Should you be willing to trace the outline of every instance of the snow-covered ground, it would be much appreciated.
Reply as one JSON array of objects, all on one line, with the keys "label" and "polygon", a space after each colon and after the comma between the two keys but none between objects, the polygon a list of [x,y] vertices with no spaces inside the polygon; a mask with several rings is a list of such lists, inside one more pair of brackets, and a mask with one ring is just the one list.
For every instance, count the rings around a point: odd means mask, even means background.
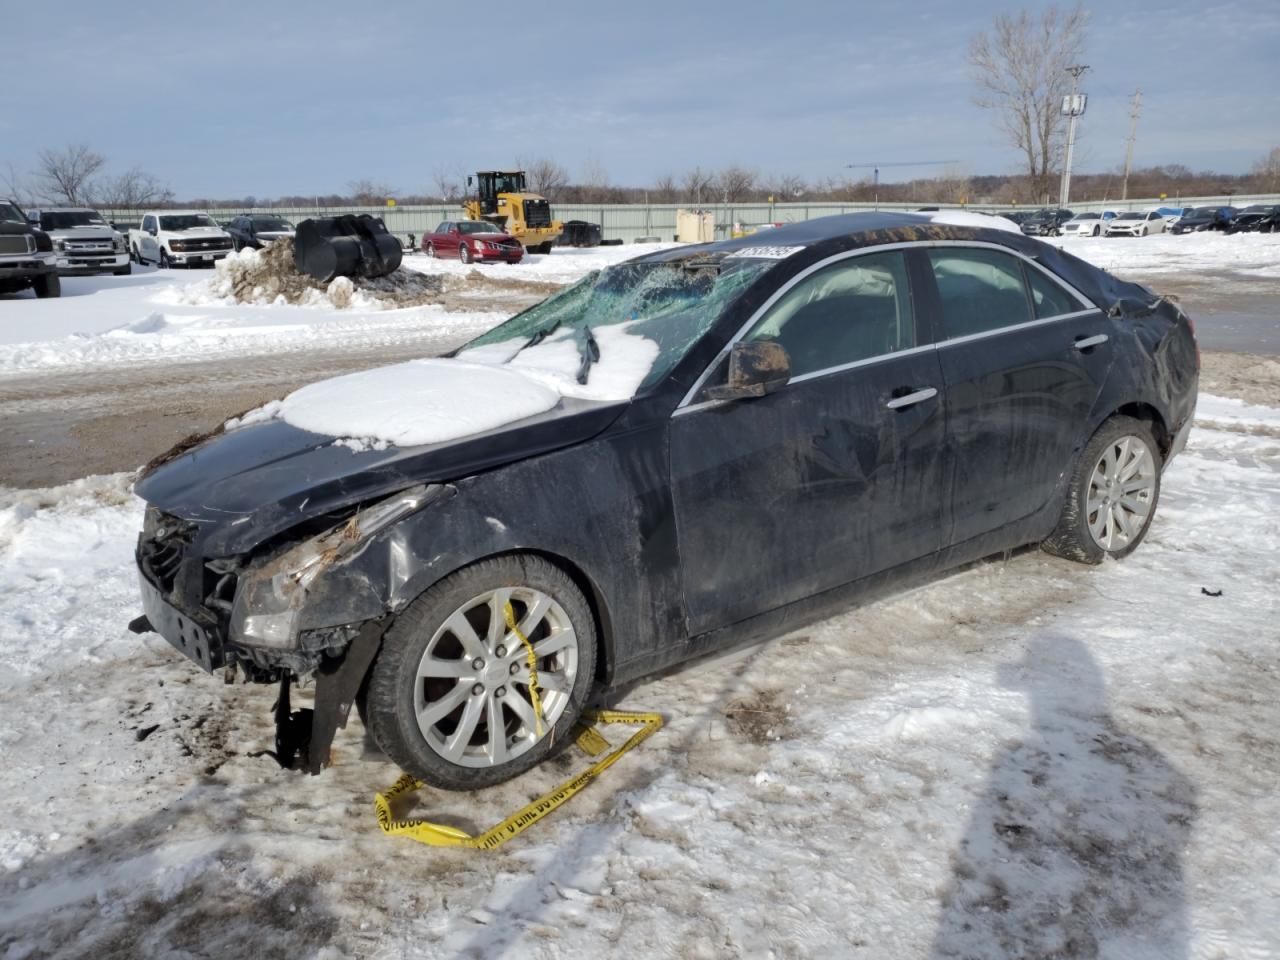
[{"label": "snow-covered ground", "polygon": [[[46,370],[53,372],[152,361],[185,361],[357,345],[395,344],[429,333],[479,333],[505,319],[509,312],[450,312],[438,305],[386,310],[368,303],[344,310],[328,304],[297,306],[287,304],[243,305],[217,295],[213,272],[143,269],[131,276],[76,277],[63,279],[63,297],[39,301],[29,294],[0,299],[0,374]],[[498,281],[529,280],[567,284],[594,270],[662,246],[632,246],[568,249],[530,256],[520,265],[463,263],[412,256],[404,259],[406,269],[461,277],[473,272]]]},{"label": "snow-covered ground", "polygon": [[[387,310],[366,304],[339,310],[330,305],[237,305],[218,295],[210,273],[148,270],[129,277],[66,278],[62,299],[39,301],[28,295],[0,299],[0,375],[46,370],[56,372],[144,362],[186,361],[315,349],[402,343],[432,333],[479,333],[510,313],[451,313],[439,305]],[[1221,282],[1227,276],[1254,281],[1280,280],[1280,235],[1206,233],[1118,239],[1068,237],[1050,241],[1122,276],[1206,276]],[[527,280],[569,283],[592,270],[662,247],[625,245],[584,250],[557,250],[547,255],[530,255],[522,265],[470,265],[418,256],[405,258],[406,268],[461,277],[473,271],[497,281]]]},{"label": "snow-covered ground", "polygon": [[[1280,956],[1280,667],[1280,410],[1203,396],[1189,449],[1166,472],[1159,512],[1147,541],[1129,560],[1088,569],[1034,551],[978,565],[762,645],[685,668],[631,691],[621,706],[662,711],[668,725],[565,808],[494,854],[431,849],[379,833],[371,797],[397,777],[392,764],[364,746],[358,720],[338,737],[335,766],[316,779],[281,771],[269,757],[271,689],[223,685],[181,659],[159,638],[131,636],[123,625],[138,612],[130,551],[141,514],[123,476],[90,478],[62,488],[0,496],[0,753],[0,957],[58,956],[521,957],[1086,957],[1223,960]],[[474,796],[423,791],[406,811],[479,831],[567,774],[559,765]]]}]

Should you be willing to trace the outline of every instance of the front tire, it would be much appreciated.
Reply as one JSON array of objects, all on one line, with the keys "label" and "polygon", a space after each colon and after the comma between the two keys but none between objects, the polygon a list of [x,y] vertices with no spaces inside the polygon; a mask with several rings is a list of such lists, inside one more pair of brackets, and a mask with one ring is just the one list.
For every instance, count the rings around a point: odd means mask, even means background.
[{"label": "front tire", "polygon": [[1081,454],[1069,483],[1064,509],[1056,529],[1040,546],[1049,553],[1078,562],[1096,564],[1108,557],[1120,559],[1132,553],[1146,536],[1158,504],[1163,459],[1151,427],[1146,422],[1125,416],[1114,416],[1102,425]]},{"label": "front tire", "polygon": [[426,255],[433,259],[437,257],[436,248],[435,250],[434,244],[429,242],[426,247]]},{"label": "front tire", "polygon": [[[368,728],[377,744],[404,771],[440,789],[469,790],[495,785],[521,774],[540,762],[557,746],[570,742],[569,732],[584,707],[594,678],[596,639],[594,620],[585,597],[565,572],[544,559],[528,555],[508,555],[479,562],[455,572],[427,590],[404,611],[387,631],[369,677],[367,699]],[[504,622],[506,603],[535,651],[544,718],[540,737],[531,701],[526,647]]]},{"label": "front tire", "polygon": [[470,248],[466,243],[461,243],[459,249],[459,256],[462,263],[469,264],[473,262],[473,257]]},{"label": "front tire", "polygon": [[168,269],[172,267],[167,253],[162,247],[159,252],[159,256],[158,265],[160,269]]},{"label": "front tire", "polygon": [[55,273],[49,273],[37,278],[32,285],[37,298],[59,298],[61,293],[60,282],[60,277]]}]

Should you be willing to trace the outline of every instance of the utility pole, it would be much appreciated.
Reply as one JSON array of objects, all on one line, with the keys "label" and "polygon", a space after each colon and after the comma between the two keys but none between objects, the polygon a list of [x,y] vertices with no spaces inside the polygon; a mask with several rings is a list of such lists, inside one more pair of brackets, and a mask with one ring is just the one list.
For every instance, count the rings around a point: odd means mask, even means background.
[{"label": "utility pole", "polygon": [[1122,191],[1122,200],[1127,200],[1127,190],[1134,144],[1136,137],[1136,129],[1141,110],[1141,102],[1142,94],[1139,87],[1133,97],[1130,117],[1131,125],[1126,147]]},{"label": "utility pole", "polygon": [[1078,93],[1078,81],[1080,76],[1089,69],[1089,65],[1074,65],[1065,69],[1072,75],[1072,93],[1063,99],[1062,113],[1069,117],[1068,134],[1065,159],[1060,191],[1059,208],[1066,208],[1069,202],[1071,171],[1074,143],[1078,118],[1083,115],[1087,101],[1087,95]]}]

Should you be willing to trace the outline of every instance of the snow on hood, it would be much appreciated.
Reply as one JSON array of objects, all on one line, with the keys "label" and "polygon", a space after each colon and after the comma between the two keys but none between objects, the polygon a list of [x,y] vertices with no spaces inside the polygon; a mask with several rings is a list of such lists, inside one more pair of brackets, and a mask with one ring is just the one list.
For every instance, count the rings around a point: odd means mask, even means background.
[{"label": "snow on hood", "polygon": [[334,437],[354,450],[391,445],[403,447],[439,443],[481,433],[549,411],[565,397],[614,402],[632,398],[660,353],[656,342],[627,332],[628,323],[594,329],[601,358],[590,368],[586,385],[576,381],[582,358],[570,331],[520,351],[521,339],[465,351],[457,358],[420,359],[341,376],[303,387],[283,398],[226,424],[227,430],[276,417],[299,429]]},{"label": "snow on hood", "polygon": [[1011,220],[1000,216],[960,210],[946,210],[928,213],[929,218],[933,223],[989,229],[999,229],[1021,234],[1021,228]]}]

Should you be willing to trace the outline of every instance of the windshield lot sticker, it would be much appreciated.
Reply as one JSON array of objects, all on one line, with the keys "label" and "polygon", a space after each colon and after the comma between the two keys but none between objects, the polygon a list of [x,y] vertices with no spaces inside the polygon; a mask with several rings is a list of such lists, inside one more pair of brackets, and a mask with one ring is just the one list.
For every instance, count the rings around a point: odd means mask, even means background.
[{"label": "windshield lot sticker", "polygon": [[753,246],[727,254],[724,259],[739,258],[774,259],[782,260],[806,248],[802,246]]}]

